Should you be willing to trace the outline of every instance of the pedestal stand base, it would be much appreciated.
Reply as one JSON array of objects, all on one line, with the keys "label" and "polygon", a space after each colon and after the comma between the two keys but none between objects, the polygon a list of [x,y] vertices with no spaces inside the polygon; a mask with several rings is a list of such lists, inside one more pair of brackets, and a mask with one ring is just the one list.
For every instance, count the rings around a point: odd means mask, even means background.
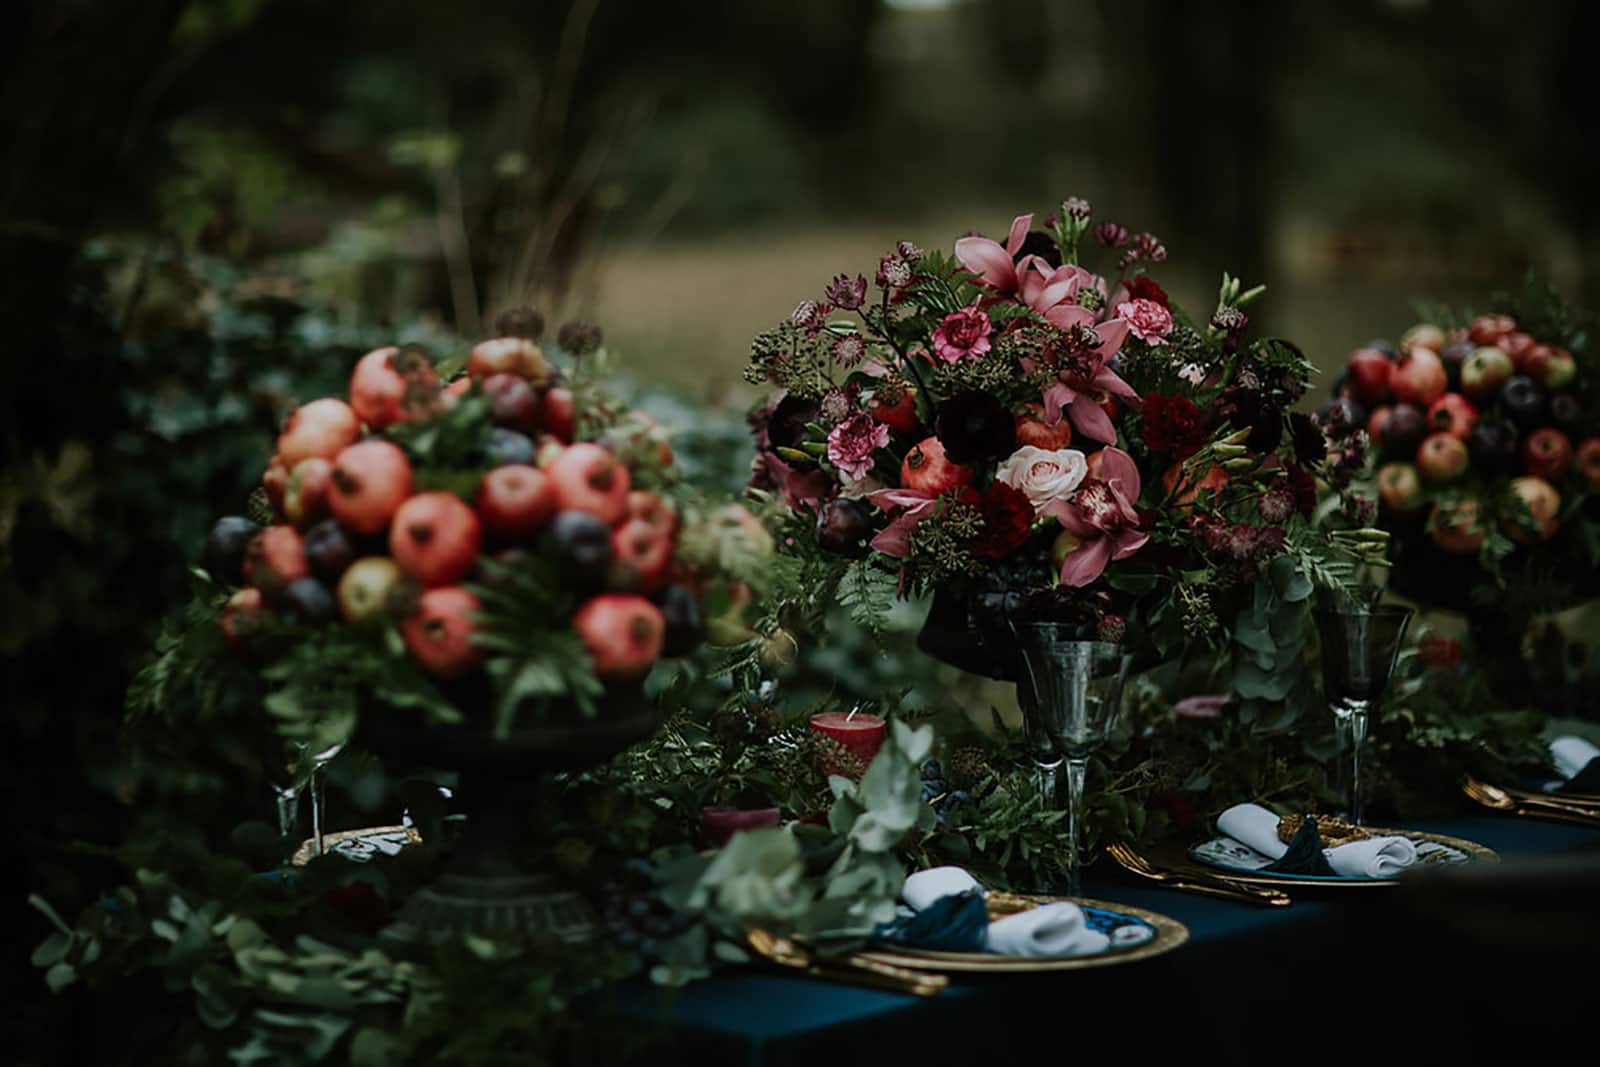
[{"label": "pedestal stand base", "polygon": [[597,917],[586,899],[575,891],[559,888],[548,876],[446,874],[413,895],[382,934],[383,939],[403,944],[436,944],[471,937],[523,943],[550,942],[579,943],[593,939],[599,932]]}]

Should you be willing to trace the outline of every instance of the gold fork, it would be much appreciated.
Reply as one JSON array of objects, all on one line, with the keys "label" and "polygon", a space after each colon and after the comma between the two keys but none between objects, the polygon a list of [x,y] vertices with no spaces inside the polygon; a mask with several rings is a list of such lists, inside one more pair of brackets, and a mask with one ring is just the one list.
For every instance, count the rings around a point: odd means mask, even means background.
[{"label": "gold fork", "polygon": [[1600,813],[1551,799],[1515,798],[1505,790],[1468,776],[1463,783],[1463,790],[1472,799],[1489,808],[1518,815],[1542,817],[1600,828]]},{"label": "gold fork", "polygon": [[747,930],[746,940],[753,951],[770,962],[815,978],[920,996],[935,996],[949,985],[949,978],[943,974],[918,971],[857,957],[841,958],[819,958],[796,942],[759,926]]},{"label": "gold fork", "polygon": [[1157,867],[1127,844],[1118,842],[1107,846],[1106,851],[1117,863],[1130,872],[1173,888],[1259,906],[1278,907],[1288,906],[1293,902],[1288,895],[1276,889],[1246,885],[1223,877],[1197,872],[1183,872]]}]

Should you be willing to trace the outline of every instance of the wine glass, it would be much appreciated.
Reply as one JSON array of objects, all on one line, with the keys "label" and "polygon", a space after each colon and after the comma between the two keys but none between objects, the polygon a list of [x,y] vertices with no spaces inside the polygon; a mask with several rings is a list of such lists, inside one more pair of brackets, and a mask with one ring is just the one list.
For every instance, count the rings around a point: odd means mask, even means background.
[{"label": "wine glass", "polygon": [[1322,668],[1326,697],[1333,715],[1342,751],[1349,753],[1342,772],[1347,774],[1348,806],[1347,819],[1358,826],[1362,821],[1362,750],[1367,737],[1369,715],[1387,689],[1404,635],[1415,612],[1407,607],[1348,604],[1314,609],[1313,614],[1320,635]]},{"label": "wine glass", "polygon": [[302,741],[289,744],[285,762],[287,782],[273,782],[280,836],[291,837],[298,822],[300,794],[309,790],[311,798],[313,856],[324,855],[325,794],[323,787],[325,766],[341,753],[347,742],[337,741],[314,750],[311,743]]},{"label": "wine glass", "polygon": [[1067,896],[1080,896],[1081,849],[1085,782],[1088,757],[1105,743],[1120,711],[1122,686],[1130,659],[1119,644],[1075,639],[1073,626],[1044,622],[1019,627],[1026,685],[1018,685],[1026,732],[1040,777],[1040,792],[1047,807],[1054,804],[1054,784],[1059,765],[1066,763],[1068,783],[1068,830],[1069,844]]}]

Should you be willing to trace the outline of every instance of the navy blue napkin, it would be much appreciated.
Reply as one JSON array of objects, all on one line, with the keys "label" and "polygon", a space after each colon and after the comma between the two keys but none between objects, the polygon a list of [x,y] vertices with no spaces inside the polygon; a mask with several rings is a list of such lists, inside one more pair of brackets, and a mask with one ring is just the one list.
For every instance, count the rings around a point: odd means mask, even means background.
[{"label": "navy blue napkin", "polygon": [[1300,825],[1284,855],[1262,869],[1277,873],[1319,876],[1337,876],[1327,860],[1315,819],[1307,815],[1302,818]]},{"label": "navy blue napkin", "polygon": [[922,910],[879,925],[874,932],[875,940],[930,950],[957,952],[979,952],[984,950],[989,920],[983,893],[973,890],[969,892],[942,897]]},{"label": "navy blue napkin", "polygon": [[1556,790],[1555,793],[1584,794],[1600,794],[1600,756],[1589,761],[1584,768]]}]

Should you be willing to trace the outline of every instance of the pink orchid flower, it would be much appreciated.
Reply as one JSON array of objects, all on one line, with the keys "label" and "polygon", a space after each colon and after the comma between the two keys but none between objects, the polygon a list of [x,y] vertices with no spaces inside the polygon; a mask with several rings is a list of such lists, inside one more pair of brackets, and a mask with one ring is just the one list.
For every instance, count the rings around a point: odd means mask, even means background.
[{"label": "pink orchid flower", "polygon": [[985,237],[968,237],[957,240],[955,247],[957,258],[1000,297],[1016,296],[1021,303],[1061,328],[1078,323],[1093,325],[1096,313],[1077,304],[1077,294],[1084,287],[1097,288],[1103,298],[1106,294],[1105,281],[1076,264],[1052,268],[1041,256],[1031,255],[1016,259],[1026,238],[1034,215],[1017,216],[1013,221],[1005,245]]},{"label": "pink orchid flower", "polygon": [[1033,215],[1016,216],[1012,223],[1005,246],[989,238],[976,236],[962,238],[957,241],[955,247],[957,258],[970,270],[981,277],[984,282],[1004,297],[1019,291],[1020,281],[1015,258],[1026,238]]},{"label": "pink orchid flower", "polygon": [[903,558],[909,554],[911,533],[924,516],[937,502],[937,495],[904,488],[889,488],[869,493],[867,499],[877,508],[894,516],[888,526],[877,534],[870,543],[872,548],[894,558]]},{"label": "pink orchid flower", "polygon": [[1079,539],[1080,545],[1065,556],[1059,576],[1060,584],[1075,588],[1089,585],[1100,577],[1109,563],[1130,557],[1148,541],[1148,536],[1138,529],[1139,520],[1134,505],[1141,492],[1141,481],[1137,467],[1129,454],[1112,446],[1101,451],[1100,476],[1085,481],[1071,498],[1053,503],[1045,511],[1058,519],[1066,530]]},{"label": "pink orchid flower", "polygon": [[1119,350],[1128,333],[1128,325],[1123,319],[1113,319],[1090,327],[1099,339],[1099,344],[1086,351],[1082,357],[1060,368],[1056,379],[1043,390],[1044,421],[1050,426],[1058,423],[1064,410],[1076,431],[1088,438],[1107,444],[1116,444],[1115,427],[1097,400],[1102,393],[1111,393],[1137,402],[1139,394],[1107,364]]}]

